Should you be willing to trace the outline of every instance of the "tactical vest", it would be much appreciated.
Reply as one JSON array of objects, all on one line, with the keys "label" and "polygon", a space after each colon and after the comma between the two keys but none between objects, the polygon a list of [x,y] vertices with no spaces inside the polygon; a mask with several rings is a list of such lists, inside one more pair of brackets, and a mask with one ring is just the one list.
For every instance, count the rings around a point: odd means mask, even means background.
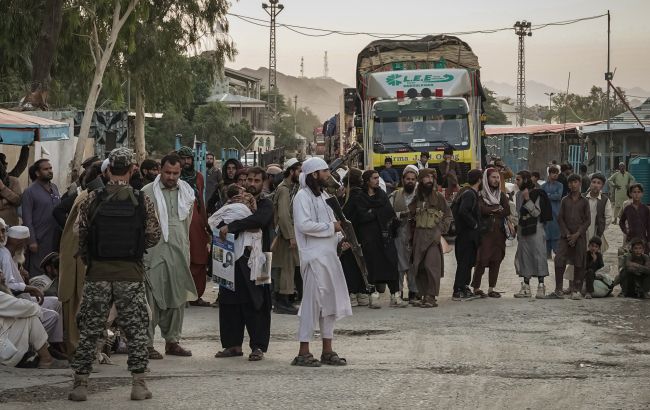
[{"label": "tactical vest", "polygon": [[[145,247],[145,234],[146,212],[144,201],[144,195],[139,191],[127,186],[110,195],[105,189],[98,190],[94,201],[90,208],[90,213],[88,239],[88,253],[91,259],[102,261],[116,260],[133,261],[140,261],[144,255]],[[118,198],[125,195],[125,199]]]},{"label": "tactical vest", "polygon": [[602,237],[605,230],[606,229],[605,210],[608,200],[608,195],[604,193],[601,193],[601,199],[597,201],[597,207],[596,205],[597,212],[595,220],[595,233],[597,237]]}]

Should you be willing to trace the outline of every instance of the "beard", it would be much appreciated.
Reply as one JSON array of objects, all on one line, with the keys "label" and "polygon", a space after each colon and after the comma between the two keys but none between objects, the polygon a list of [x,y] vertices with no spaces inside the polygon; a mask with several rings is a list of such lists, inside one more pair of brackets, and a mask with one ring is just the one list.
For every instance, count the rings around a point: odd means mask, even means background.
[{"label": "beard", "polygon": [[206,167],[209,168],[213,168],[214,164],[214,162],[208,161],[206,161]]},{"label": "beard", "polygon": [[421,184],[422,188],[422,192],[426,195],[430,195],[433,191],[433,182],[427,182],[429,183],[425,183]]},{"label": "beard", "polygon": [[250,186],[246,188],[246,192],[247,192],[254,196],[258,194],[258,190],[254,186]]},{"label": "beard", "polygon": [[404,191],[409,194],[413,193],[415,189],[415,184],[405,184],[404,187]]},{"label": "beard", "polygon": [[18,249],[13,257],[14,263],[15,261],[18,265],[22,265],[25,263],[26,259],[25,254],[25,250],[23,249]]}]

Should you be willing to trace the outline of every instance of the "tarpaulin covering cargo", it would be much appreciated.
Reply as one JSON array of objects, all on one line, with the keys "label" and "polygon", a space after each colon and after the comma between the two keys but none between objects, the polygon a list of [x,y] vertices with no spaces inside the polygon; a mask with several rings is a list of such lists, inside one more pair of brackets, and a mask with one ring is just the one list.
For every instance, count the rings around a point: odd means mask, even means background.
[{"label": "tarpaulin covering cargo", "polygon": [[[357,88],[363,99],[366,86],[365,82],[366,74],[373,72],[438,68],[462,68],[479,71],[480,69],[478,58],[467,43],[454,36],[438,35],[433,35],[414,40],[377,40],[370,43],[359,53],[357,63]],[[441,59],[445,61],[439,66]]]}]

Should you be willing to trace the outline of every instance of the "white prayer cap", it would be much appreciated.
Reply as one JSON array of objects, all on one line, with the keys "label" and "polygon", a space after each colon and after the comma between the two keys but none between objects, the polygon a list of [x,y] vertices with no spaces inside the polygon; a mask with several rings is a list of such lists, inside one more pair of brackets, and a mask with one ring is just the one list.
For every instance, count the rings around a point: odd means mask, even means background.
[{"label": "white prayer cap", "polygon": [[329,168],[326,162],[322,158],[316,157],[312,157],[305,161],[302,165],[302,172],[307,175],[320,170],[325,170]]},{"label": "white prayer cap", "polygon": [[9,228],[7,232],[7,236],[10,238],[17,239],[26,239],[30,238],[30,233],[29,229],[25,226],[19,226],[21,225],[17,226],[13,226]]},{"label": "white prayer cap", "polygon": [[106,158],[102,163],[101,168],[101,172],[104,173],[107,169],[110,164],[110,162],[108,158]]},{"label": "white prayer cap", "polygon": [[322,158],[316,157],[311,157],[302,163],[302,172],[299,177],[300,186],[303,188],[306,187],[306,176],[311,174],[314,172],[327,169],[329,168],[326,162]]},{"label": "white prayer cap", "polygon": [[414,165],[410,164],[405,167],[402,174],[404,175],[405,173],[410,172],[414,172],[417,178],[419,172],[418,168]]},{"label": "white prayer cap", "polygon": [[286,170],[291,167],[297,163],[299,163],[299,160],[296,158],[291,158],[287,160],[286,160],[284,164],[284,170]]},{"label": "white prayer cap", "polygon": [[3,218],[0,218],[0,226],[6,227],[7,225]]}]

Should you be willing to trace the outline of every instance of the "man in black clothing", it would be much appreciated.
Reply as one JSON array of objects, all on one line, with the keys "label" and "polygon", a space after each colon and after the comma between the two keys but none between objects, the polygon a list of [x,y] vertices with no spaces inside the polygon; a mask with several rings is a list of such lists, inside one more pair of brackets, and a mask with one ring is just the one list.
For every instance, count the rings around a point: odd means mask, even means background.
[{"label": "man in black clothing", "polygon": [[573,166],[567,163],[564,163],[560,165],[560,171],[561,171],[558,177],[558,182],[560,182],[563,186],[563,190],[562,197],[566,196],[569,192],[568,182],[568,178],[572,173],[573,175]]},{"label": "man in black clothing", "polygon": [[[250,270],[248,263],[251,249],[246,249],[243,255],[235,262],[235,292],[220,286],[219,293],[219,308],[220,338],[223,349],[214,356],[220,358],[243,356],[242,347],[245,327],[248,331],[252,353],[248,356],[250,361],[257,361],[262,360],[269,344],[271,317],[271,296],[270,285],[256,285],[255,281],[250,280]],[[256,167],[248,169],[247,178],[247,191],[257,199],[257,210],[250,216],[219,227],[220,236],[223,240],[228,233],[238,234],[251,230],[261,229],[263,237],[262,242],[262,248],[263,252],[269,252],[271,240],[270,231],[273,220],[273,204],[271,200],[262,196],[263,183],[267,176],[265,171]]]},{"label": "man in black clothing", "polygon": [[481,182],[482,174],[481,170],[473,169],[467,174],[467,181],[470,187],[459,194],[458,203],[453,205],[454,217],[457,235],[455,241],[455,254],[457,261],[457,267],[454,284],[454,289],[452,299],[458,301],[470,298],[474,296],[469,286],[471,279],[472,268],[475,264],[477,252],[480,241],[479,225],[480,217],[480,213],[478,204],[479,198],[478,193]]}]

